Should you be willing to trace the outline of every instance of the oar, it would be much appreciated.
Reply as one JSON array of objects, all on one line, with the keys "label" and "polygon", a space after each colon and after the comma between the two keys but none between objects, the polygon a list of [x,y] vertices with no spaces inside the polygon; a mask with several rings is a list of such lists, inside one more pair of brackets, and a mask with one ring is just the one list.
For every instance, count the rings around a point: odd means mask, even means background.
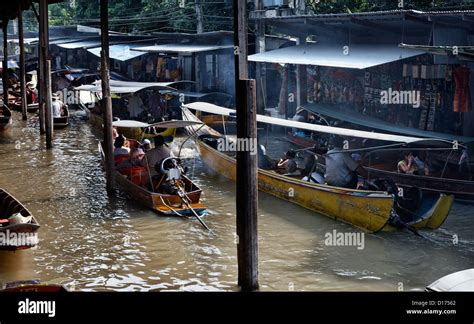
[{"label": "oar", "polygon": [[210,229],[204,222],[197,213],[192,207],[189,202],[187,195],[185,193],[183,188],[179,186],[178,185],[179,190],[178,191],[178,195],[180,198],[187,206],[193,213],[195,217],[196,217],[203,227],[205,227],[208,231],[212,231]]}]

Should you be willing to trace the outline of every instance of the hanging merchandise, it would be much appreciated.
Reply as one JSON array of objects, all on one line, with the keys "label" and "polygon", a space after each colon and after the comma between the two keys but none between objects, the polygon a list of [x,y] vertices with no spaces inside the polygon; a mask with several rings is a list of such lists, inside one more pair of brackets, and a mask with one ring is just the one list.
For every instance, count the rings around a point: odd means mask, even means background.
[{"label": "hanging merchandise", "polygon": [[468,67],[460,66],[455,68],[453,72],[455,85],[455,91],[453,105],[453,112],[467,112],[471,111],[471,103],[469,82],[470,74],[470,70]]}]

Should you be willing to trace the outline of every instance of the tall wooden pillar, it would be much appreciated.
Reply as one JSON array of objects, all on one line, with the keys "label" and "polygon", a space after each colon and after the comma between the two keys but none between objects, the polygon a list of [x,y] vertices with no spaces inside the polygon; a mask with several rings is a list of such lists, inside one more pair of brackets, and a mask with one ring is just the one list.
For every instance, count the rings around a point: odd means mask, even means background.
[{"label": "tall wooden pillar", "polygon": [[[238,239],[237,253],[238,257],[238,283],[243,291],[252,291],[258,289],[258,242],[257,219],[258,199],[257,176],[257,155],[249,151],[249,145],[245,151],[239,150],[237,154],[237,184],[236,193],[237,219],[236,223]],[[255,90],[255,80],[248,80],[248,67],[247,50],[248,42],[246,1],[234,0],[234,42],[237,47],[237,56],[235,60],[237,127],[237,139],[256,142],[257,132]]]},{"label": "tall wooden pillar", "polygon": [[52,148],[53,130],[52,108],[51,101],[51,84],[48,85],[51,79],[50,70],[48,70],[49,48],[49,42],[48,11],[48,0],[40,0],[39,4],[40,28],[40,36],[39,34],[40,42],[40,74],[39,83],[41,84],[40,89],[40,101],[39,105],[40,111],[40,132],[42,133],[44,125],[44,132],[46,135],[46,146],[48,149]]},{"label": "tall wooden pillar", "polygon": [[23,11],[20,3],[18,15],[18,28],[19,38],[20,60],[20,90],[22,106],[22,116],[23,120],[27,120],[27,105],[26,88],[25,65],[24,35],[23,20],[22,15]]},{"label": "tall wooden pillar", "polygon": [[[256,95],[257,113],[264,113],[264,109],[266,108],[266,68],[265,63],[256,62]],[[266,48],[265,31],[265,22],[261,19],[257,19],[255,28],[256,46],[256,53],[261,53],[265,52]],[[254,0],[254,5],[256,10],[263,10],[263,0]]]},{"label": "tall wooden pillar", "polygon": [[114,150],[112,138],[113,129],[112,128],[112,105],[109,81],[109,45],[108,22],[108,0],[100,0],[101,39],[101,68],[102,90],[102,100],[101,105],[103,109],[103,118],[104,122],[103,127],[105,161],[106,181],[107,190],[110,194],[115,189],[114,169],[114,163],[113,150]]},{"label": "tall wooden pillar", "polygon": [[3,99],[4,105],[8,106],[8,70],[7,72],[8,66],[8,33],[7,35],[8,19],[6,18],[2,21],[3,39],[3,53],[4,55],[2,68],[3,86]]}]

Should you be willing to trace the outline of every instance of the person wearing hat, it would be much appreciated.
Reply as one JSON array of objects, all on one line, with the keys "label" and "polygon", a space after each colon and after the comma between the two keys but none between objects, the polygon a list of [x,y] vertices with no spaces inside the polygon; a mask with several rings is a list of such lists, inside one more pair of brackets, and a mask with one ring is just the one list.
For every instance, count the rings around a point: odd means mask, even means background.
[{"label": "person wearing hat", "polygon": [[285,153],[285,157],[284,159],[280,159],[277,165],[278,168],[283,168],[285,171],[285,175],[300,175],[300,172],[297,165],[296,158],[296,152],[290,149],[290,150]]},{"label": "person wearing hat", "polygon": [[142,144],[141,145],[141,146],[145,153],[149,151],[151,148],[151,141],[148,139],[144,139]]},{"label": "person wearing hat", "polygon": [[61,117],[61,108],[62,110],[61,102],[59,99],[59,95],[57,95],[56,93],[52,95],[52,108],[53,116],[54,118]]}]

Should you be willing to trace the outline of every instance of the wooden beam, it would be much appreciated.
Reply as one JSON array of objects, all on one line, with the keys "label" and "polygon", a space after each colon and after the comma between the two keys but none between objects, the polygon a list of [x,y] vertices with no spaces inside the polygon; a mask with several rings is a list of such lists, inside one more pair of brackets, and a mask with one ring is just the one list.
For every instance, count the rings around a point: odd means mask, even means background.
[{"label": "wooden beam", "polygon": [[[296,66],[296,90],[297,92],[296,97],[297,107],[299,107],[306,104],[307,102],[307,67],[308,66],[299,64],[297,65]],[[305,40],[298,39],[297,45],[304,44]]]},{"label": "wooden beam", "polygon": [[115,186],[115,182],[114,173],[115,169],[113,152],[114,148],[113,144],[112,109],[112,105],[109,80],[109,44],[108,21],[108,0],[100,0],[101,39],[101,66],[102,92],[103,96],[101,105],[103,108],[103,118],[104,122],[103,129],[106,179],[106,188],[109,193],[113,193]]},{"label": "wooden beam", "polygon": [[[257,112],[263,114],[266,107],[266,100],[265,96],[266,92],[266,68],[265,63],[260,63],[256,62],[255,65],[256,92],[257,108]],[[256,40],[255,53],[261,53],[265,52],[266,48],[265,29],[265,22],[259,18],[255,23],[255,36]],[[263,0],[254,0],[255,10],[263,10]]]},{"label": "wooden beam", "polygon": [[40,134],[46,134],[45,117],[45,100],[46,94],[45,89],[45,85],[44,81],[46,77],[45,74],[45,62],[47,58],[48,54],[48,37],[47,35],[48,31],[46,27],[47,25],[47,2],[44,0],[40,0],[39,5],[39,48],[39,59],[38,66],[39,70],[38,77],[38,92],[39,114],[39,120]]},{"label": "wooden beam", "polygon": [[21,4],[19,5],[18,22],[19,43],[20,55],[20,91],[22,106],[22,119],[27,121],[27,106],[26,87],[25,64],[24,36],[23,15]]},{"label": "wooden beam", "polygon": [[[252,291],[258,289],[258,241],[257,220],[258,198],[257,175],[257,155],[250,152],[250,144],[246,150],[237,150],[237,177],[236,194],[237,218],[236,225],[237,229],[238,283],[243,291]],[[257,135],[255,85],[255,80],[247,80],[248,72],[247,49],[248,43],[247,26],[247,1],[234,0],[234,38],[236,49],[235,72],[237,123],[237,138],[248,143],[256,143]]]},{"label": "wooden beam", "polygon": [[52,96],[51,73],[51,60],[46,60],[45,65],[45,79],[44,83],[45,89],[45,117],[46,139],[46,148],[50,150],[53,146],[53,125],[52,102]]},{"label": "wooden beam", "polygon": [[8,52],[8,36],[7,31],[8,23],[8,19],[4,19],[2,22],[3,38],[3,58],[2,73],[3,81],[2,79],[3,85],[3,101],[4,105],[8,106]]}]

